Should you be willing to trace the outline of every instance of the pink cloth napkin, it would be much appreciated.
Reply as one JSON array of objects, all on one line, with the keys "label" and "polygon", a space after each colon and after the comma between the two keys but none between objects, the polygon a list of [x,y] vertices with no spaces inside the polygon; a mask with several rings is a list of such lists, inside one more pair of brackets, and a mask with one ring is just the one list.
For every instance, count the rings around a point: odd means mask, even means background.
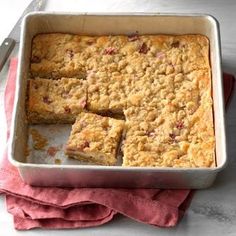
[{"label": "pink cloth napkin", "polygon": [[[169,227],[174,226],[179,222],[190,203],[193,191],[189,190],[172,190],[150,189],[120,189],[84,188],[32,187],[24,183],[21,179],[16,168],[11,165],[8,161],[6,151],[0,166],[0,192],[6,194],[6,204],[8,212],[13,215],[15,228],[19,230],[25,230],[38,227],[43,228],[57,229],[68,228],[78,228],[96,226],[101,225],[111,220],[115,214],[119,213],[143,223],[163,227]],[[5,110],[7,122],[7,138],[9,135],[9,129],[11,121],[12,110],[14,98],[15,83],[17,63],[17,59],[12,59],[11,61],[7,84],[5,92]],[[228,96],[232,91],[234,78],[229,75],[226,75],[226,85],[231,84],[226,92]],[[229,96],[226,97],[228,102]]]}]

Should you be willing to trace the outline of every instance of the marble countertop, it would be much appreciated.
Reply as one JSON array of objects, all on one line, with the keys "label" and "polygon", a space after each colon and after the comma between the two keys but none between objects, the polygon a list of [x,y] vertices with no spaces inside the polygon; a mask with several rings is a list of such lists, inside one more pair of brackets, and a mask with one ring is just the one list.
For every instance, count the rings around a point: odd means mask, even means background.
[{"label": "marble countertop", "polygon": [[[76,230],[60,230],[56,231],[52,230],[48,231],[39,229],[35,230],[19,232],[14,229],[11,215],[6,212],[4,200],[3,196],[0,196],[0,235],[7,236],[29,235],[34,236],[42,234],[63,236],[68,234],[73,235],[109,235],[114,236],[123,235],[127,235],[131,236],[136,235],[189,235],[193,236],[202,235],[236,235],[236,150],[235,146],[236,142],[236,96],[234,96],[228,109],[226,116],[229,164],[218,176],[213,186],[209,189],[196,191],[191,205],[184,217],[177,227],[169,229],[158,228],[140,223],[122,216],[115,217],[113,221],[102,226],[92,228]],[[117,0],[95,0],[91,1],[81,0],[48,0],[45,10],[60,11],[93,12],[166,12],[191,13],[205,13],[210,14],[216,17],[220,24],[222,46],[223,66],[224,71],[236,75],[236,29],[235,25],[236,19],[236,0],[217,0],[213,1],[207,0]],[[0,152],[0,157],[4,149],[5,125],[5,120],[3,110],[3,97],[8,67],[8,62],[0,74],[0,135],[1,139]],[[1,22],[8,17],[8,11],[1,10],[2,1],[0,4],[0,18]],[[8,0],[4,7],[10,10],[14,4],[15,0]],[[12,56],[17,55],[17,49],[15,49]],[[21,2],[29,2],[28,0],[24,0]]]}]

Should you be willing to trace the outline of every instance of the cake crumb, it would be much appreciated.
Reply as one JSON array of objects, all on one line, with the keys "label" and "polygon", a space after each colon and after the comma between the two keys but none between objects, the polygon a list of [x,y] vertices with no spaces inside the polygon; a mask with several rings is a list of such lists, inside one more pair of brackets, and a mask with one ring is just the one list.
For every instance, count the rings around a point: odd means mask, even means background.
[{"label": "cake crumb", "polygon": [[61,164],[61,160],[59,159],[55,159],[54,163],[60,165]]},{"label": "cake crumb", "polygon": [[50,146],[47,150],[47,154],[52,157],[54,157],[56,154],[58,150],[58,148],[53,146]]},{"label": "cake crumb", "polygon": [[45,146],[49,145],[48,144],[48,140],[44,137],[35,129],[30,129],[30,133],[32,137],[33,143],[33,148],[36,150],[44,150]]},{"label": "cake crumb", "polygon": [[30,150],[27,144],[25,147],[24,153],[26,158],[27,157],[28,157],[30,153]]}]

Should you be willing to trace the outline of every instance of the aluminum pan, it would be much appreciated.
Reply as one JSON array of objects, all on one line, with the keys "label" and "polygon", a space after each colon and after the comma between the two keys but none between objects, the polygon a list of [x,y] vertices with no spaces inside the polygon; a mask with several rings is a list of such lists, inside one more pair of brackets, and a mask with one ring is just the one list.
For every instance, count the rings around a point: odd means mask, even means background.
[{"label": "aluminum pan", "polygon": [[[222,80],[221,61],[220,44],[219,25],[215,18],[209,15],[191,14],[169,14],[147,13],[114,13],[110,14],[104,13],[94,14],[82,13],[52,13],[38,12],[27,15],[24,19],[22,28],[18,71],[17,76],[16,92],[11,131],[9,151],[9,161],[18,168],[22,177],[27,183],[35,185],[62,186],[130,187],[145,187],[192,188],[203,188],[209,186],[213,181],[217,172],[223,169],[227,161],[226,149],[224,111],[224,105],[222,93]],[[210,40],[210,50],[212,66],[213,90],[215,124],[216,142],[216,149],[217,167],[211,168],[179,168],[133,167],[78,165],[56,165],[24,163],[23,157],[24,153],[23,147],[26,141],[26,130],[24,105],[26,90],[26,81],[28,73],[30,48],[32,38],[36,33],[57,32],[63,32],[87,34],[125,34],[135,32],[137,29],[140,34],[155,34],[159,33],[168,34],[175,34],[198,33],[206,35]],[[63,181],[56,178],[50,178],[52,181],[47,181],[49,177],[58,174],[63,175]],[[99,175],[101,176],[100,180],[96,182],[93,177]],[[152,26],[158,24],[158,30]]]}]

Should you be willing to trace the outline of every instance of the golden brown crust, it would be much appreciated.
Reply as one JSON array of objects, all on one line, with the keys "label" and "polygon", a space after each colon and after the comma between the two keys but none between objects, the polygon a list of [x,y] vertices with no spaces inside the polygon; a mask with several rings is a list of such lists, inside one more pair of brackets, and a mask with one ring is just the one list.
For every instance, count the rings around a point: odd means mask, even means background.
[{"label": "golden brown crust", "polygon": [[66,148],[66,154],[77,159],[81,160],[85,160],[91,163],[106,165],[115,165],[116,161],[117,161],[116,156],[117,148],[123,131],[124,121],[98,115],[90,113],[86,113],[82,112],[78,116],[73,126]]}]

